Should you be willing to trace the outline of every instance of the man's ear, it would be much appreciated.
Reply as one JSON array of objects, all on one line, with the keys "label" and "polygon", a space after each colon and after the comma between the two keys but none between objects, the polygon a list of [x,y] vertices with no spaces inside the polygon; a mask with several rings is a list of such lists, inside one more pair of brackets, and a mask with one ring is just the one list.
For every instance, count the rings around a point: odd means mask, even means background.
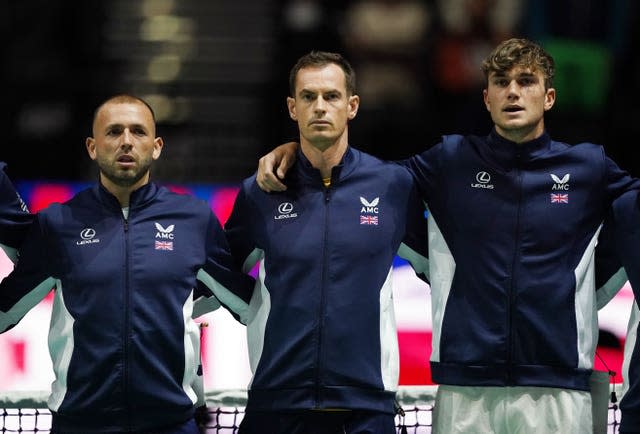
[{"label": "man's ear", "polygon": [[287,97],[287,105],[289,113],[290,118],[295,121],[297,121],[297,117],[295,107],[295,98],[289,97]]},{"label": "man's ear", "polygon": [[89,155],[92,160],[95,160],[97,156],[96,153],[95,139],[92,137],[87,137],[85,143],[87,151]]},{"label": "man's ear", "polygon": [[156,161],[160,156],[163,146],[164,145],[162,137],[156,137],[154,140],[154,147],[152,157]]},{"label": "man's ear", "polygon": [[546,111],[550,110],[553,106],[555,102],[556,96],[556,92],[555,88],[548,88],[546,91],[545,97],[544,110]]},{"label": "man's ear", "polygon": [[355,118],[357,114],[359,108],[359,104],[360,100],[358,95],[353,95],[349,97],[348,106],[349,104],[349,110],[348,119],[351,120]]},{"label": "man's ear", "polygon": [[490,113],[490,103],[488,99],[488,91],[487,89],[483,89],[483,100],[486,108]]}]

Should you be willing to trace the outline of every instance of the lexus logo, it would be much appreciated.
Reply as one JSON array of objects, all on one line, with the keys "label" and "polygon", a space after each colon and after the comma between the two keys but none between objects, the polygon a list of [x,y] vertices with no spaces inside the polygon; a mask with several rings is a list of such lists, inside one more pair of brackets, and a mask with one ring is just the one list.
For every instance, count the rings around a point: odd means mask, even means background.
[{"label": "lexus logo", "polygon": [[89,245],[95,244],[100,242],[100,238],[95,238],[97,232],[92,228],[84,228],[80,233],[81,240],[76,241],[76,244],[80,246]]},{"label": "lexus logo", "polygon": [[96,233],[94,229],[90,228],[85,228],[87,229],[82,230],[80,234],[81,238],[85,240],[89,240],[95,237]]},{"label": "lexus logo", "polygon": [[278,212],[281,214],[289,214],[293,210],[293,206],[291,203],[287,202],[282,202],[278,207]]},{"label": "lexus logo", "polygon": [[472,189],[473,188],[488,190],[493,190],[495,185],[490,184],[491,176],[488,172],[484,171],[480,171],[476,173],[475,178],[477,182],[471,184]]},{"label": "lexus logo", "polygon": [[294,208],[293,204],[288,202],[283,202],[278,205],[278,215],[274,216],[274,220],[279,220],[295,218],[299,215],[297,213],[293,212]]},{"label": "lexus logo", "polygon": [[481,171],[476,174],[476,178],[477,182],[484,184],[490,182],[491,178],[490,174],[484,171]]}]

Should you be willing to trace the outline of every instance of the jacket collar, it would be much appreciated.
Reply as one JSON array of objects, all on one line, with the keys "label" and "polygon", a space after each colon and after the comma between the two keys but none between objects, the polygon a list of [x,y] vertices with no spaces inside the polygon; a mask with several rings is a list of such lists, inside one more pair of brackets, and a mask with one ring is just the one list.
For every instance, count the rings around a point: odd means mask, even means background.
[{"label": "jacket collar", "polygon": [[498,134],[494,128],[489,135],[487,142],[495,154],[502,160],[511,160],[516,159],[520,161],[527,161],[539,156],[549,151],[551,140],[545,129],[542,135],[533,140],[521,143],[517,143],[509,140]]},{"label": "jacket collar", "polygon": [[[157,194],[159,189],[158,185],[152,182],[149,182],[131,193],[129,207],[131,209],[144,205],[153,199]],[[121,206],[116,197],[110,192],[99,182],[94,185],[93,190],[94,194],[100,202],[115,207],[119,210]]]},{"label": "jacket collar", "polygon": [[[352,173],[357,166],[360,157],[359,152],[350,146],[348,146],[339,164],[332,168],[331,178],[333,186],[338,183]],[[319,170],[313,167],[310,162],[298,146],[295,168],[295,172],[299,178],[307,183],[323,185]]]}]

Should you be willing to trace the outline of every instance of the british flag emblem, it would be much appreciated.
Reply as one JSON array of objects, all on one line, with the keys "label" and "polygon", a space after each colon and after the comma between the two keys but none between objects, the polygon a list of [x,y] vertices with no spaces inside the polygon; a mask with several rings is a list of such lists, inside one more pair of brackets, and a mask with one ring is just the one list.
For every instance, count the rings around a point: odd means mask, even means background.
[{"label": "british flag emblem", "polygon": [[561,194],[551,193],[551,203],[568,203],[569,199],[568,194]]},{"label": "british flag emblem", "polygon": [[155,243],[155,250],[159,250],[172,251],[173,249],[173,242],[171,241],[160,241],[156,240]]},{"label": "british flag emblem", "polygon": [[361,215],[360,218],[360,224],[363,225],[378,225],[378,216],[369,216]]}]

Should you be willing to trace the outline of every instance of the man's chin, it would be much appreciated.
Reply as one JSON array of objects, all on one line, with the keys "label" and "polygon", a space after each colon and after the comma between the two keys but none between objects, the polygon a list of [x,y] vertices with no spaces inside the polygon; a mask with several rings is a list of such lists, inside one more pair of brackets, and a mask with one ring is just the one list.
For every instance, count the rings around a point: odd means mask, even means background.
[{"label": "man's chin", "polygon": [[118,173],[114,175],[107,176],[108,179],[114,184],[120,187],[130,187],[134,185],[140,181],[143,177],[143,175],[138,173],[132,172],[128,172]]}]

